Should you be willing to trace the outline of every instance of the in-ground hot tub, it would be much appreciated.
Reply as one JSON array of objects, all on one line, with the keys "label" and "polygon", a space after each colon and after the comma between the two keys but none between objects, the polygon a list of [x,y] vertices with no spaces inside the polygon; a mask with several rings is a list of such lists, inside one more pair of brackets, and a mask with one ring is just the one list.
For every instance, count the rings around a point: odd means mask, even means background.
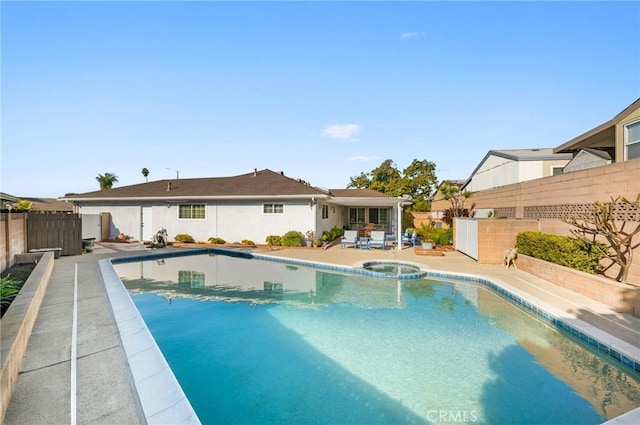
[{"label": "in-ground hot tub", "polygon": [[386,277],[400,279],[416,279],[425,276],[426,272],[424,271],[417,265],[407,263],[388,261],[370,261],[362,264],[362,268],[375,273],[380,274],[380,277]]}]

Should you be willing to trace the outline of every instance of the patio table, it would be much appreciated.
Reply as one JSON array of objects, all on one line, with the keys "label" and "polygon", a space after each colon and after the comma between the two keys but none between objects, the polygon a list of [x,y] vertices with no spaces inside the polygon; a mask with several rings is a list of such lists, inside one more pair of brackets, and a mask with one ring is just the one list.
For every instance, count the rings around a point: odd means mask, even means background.
[{"label": "patio table", "polygon": [[357,241],[357,247],[360,249],[369,249],[370,247],[369,245],[370,237],[359,237]]}]

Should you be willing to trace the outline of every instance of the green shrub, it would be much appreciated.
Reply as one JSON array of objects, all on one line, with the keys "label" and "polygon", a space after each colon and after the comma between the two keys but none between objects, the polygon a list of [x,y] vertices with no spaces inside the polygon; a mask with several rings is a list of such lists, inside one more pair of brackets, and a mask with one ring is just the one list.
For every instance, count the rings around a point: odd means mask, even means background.
[{"label": "green shrub", "polygon": [[244,245],[250,245],[252,246],[256,244],[251,240],[247,240],[245,239],[241,241],[241,244]]},{"label": "green shrub", "polygon": [[0,278],[0,304],[3,309],[8,306],[19,292],[19,282],[8,275],[7,276]]},{"label": "green shrub", "polygon": [[449,245],[453,238],[453,228],[438,228],[431,231],[431,238],[436,245]]},{"label": "green shrub", "polygon": [[321,236],[320,239],[323,242],[330,242],[344,235],[344,229],[340,228],[341,227],[334,226],[331,230],[328,231],[324,230]]},{"label": "green shrub", "polygon": [[330,233],[331,240],[334,240],[344,235],[344,229],[343,229],[339,227],[335,226],[330,230],[329,234]]},{"label": "green shrub", "polygon": [[519,254],[527,255],[542,260],[592,274],[596,274],[601,270],[600,261],[602,257],[601,251],[597,249],[591,244],[573,237],[529,231],[529,232],[518,233],[516,246]]},{"label": "green shrub", "polygon": [[219,237],[211,237],[208,239],[209,243],[214,244],[225,244],[226,242],[225,240]]},{"label": "green shrub", "polygon": [[302,232],[292,230],[287,232],[282,238],[282,246],[303,246],[304,236]]},{"label": "green shrub", "polygon": [[191,235],[187,234],[177,234],[176,236],[175,234],[174,240],[179,243],[194,243],[195,241],[193,237]]},{"label": "green shrub", "polygon": [[278,235],[271,235],[266,237],[266,243],[270,246],[282,246],[282,237]]}]

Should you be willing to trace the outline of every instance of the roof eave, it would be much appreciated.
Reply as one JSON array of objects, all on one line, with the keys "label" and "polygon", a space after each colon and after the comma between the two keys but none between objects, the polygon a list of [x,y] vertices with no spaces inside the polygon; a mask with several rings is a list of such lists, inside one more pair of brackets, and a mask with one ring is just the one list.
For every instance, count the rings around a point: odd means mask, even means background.
[{"label": "roof eave", "polygon": [[299,199],[322,198],[327,198],[329,195],[319,194],[298,194],[294,195],[241,195],[219,196],[206,196],[200,195],[188,196],[190,195],[135,197],[103,197],[81,198],[68,197],[58,199],[62,201],[80,202],[113,201],[158,201],[173,202],[189,200],[189,201],[198,200],[235,200],[270,199]]}]

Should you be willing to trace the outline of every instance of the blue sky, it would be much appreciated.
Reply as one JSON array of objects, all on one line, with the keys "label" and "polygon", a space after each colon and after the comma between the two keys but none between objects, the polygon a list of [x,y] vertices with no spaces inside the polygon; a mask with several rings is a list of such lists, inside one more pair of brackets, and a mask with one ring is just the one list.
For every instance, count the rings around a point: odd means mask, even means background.
[{"label": "blue sky", "polygon": [[2,163],[0,191],[23,197],[56,197],[100,189],[95,177],[110,171],[120,177],[115,187],[145,182],[140,169],[149,168],[149,180],[180,178],[239,175],[266,167],[326,188],[343,188],[356,176],[392,159],[400,171],[416,159],[436,162],[438,179],[466,179],[490,149],[554,147],[606,121],[640,97],[640,2],[208,2],[1,2]]}]

